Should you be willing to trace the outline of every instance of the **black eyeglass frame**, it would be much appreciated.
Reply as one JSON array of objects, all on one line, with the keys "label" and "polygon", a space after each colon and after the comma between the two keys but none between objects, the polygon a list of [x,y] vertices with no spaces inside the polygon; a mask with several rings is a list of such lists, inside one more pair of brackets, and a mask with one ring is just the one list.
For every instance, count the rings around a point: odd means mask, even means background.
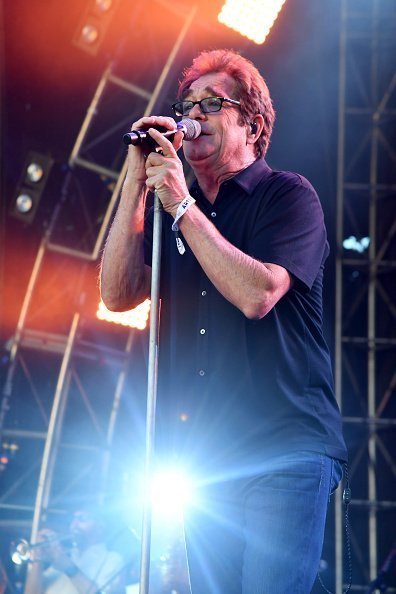
[{"label": "black eyeglass frame", "polygon": [[[198,101],[192,101],[184,100],[176,102],[171,106],[174,113],[178,116],[187,116],[190,112],[194,105],[198,105],[202,113],[215,113],[221,110],[224,102],[227,102],[236,105],[241,105],[240,101],[239,101],[224,97],[213,96],[211,97],[206,97]],[[207,110],[205,111],[202,107],[202,102],[210,99],[216,99],[220,100],[220,103],[218,109]],[[181,113],[179,109],[178,111],[175,107],[183,103],[187,103],[191,104],[191,108],[188,111],[188,113]]]}]

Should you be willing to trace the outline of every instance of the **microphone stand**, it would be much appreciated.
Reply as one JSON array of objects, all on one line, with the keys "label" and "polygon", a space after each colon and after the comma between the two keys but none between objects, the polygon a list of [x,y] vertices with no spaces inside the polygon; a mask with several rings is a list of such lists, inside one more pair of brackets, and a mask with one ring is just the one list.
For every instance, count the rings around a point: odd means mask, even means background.
[{"label": "microphone stand", "polygon": [[162,219],[163,209],[156,191],[154,197],[154,212],[152,258],[151,289],[150,325],[149,340],[148,376],[147,397],[146,432],[145,483],[143,509],[140,573],[139,594],[149,594],[149,581],[151,534],[151,492],[150,485],[154,455],[155,421],[158,368],[159,335],[160,315],[160,301],[159,297],[160,279],[161,251]]}]

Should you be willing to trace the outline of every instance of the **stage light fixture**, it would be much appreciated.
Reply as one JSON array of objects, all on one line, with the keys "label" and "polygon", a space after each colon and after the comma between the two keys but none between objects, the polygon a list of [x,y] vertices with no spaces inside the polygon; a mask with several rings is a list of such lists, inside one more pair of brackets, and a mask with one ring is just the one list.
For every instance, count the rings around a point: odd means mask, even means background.
[{"label": "stage light fixture", "polygon": [[108,28],[114,15],[120,0],[91,0],[86,10],[81,19],[76,32],[72,40],[73,44],[93,55],[96,55],[100,47],[103,42]]},{"label": "stage light fixture", "polygon": [[50,157],[32,151],[28,153],[24,166],[22,174],[18,184],[15,196],[10,208],[10,214],[14,217],[29,223],[33,221],[52,168],[54,160]]},{"label": "stage light fixture", "polygon": [[226,0],[218,16],[219,22],[233,29],[254,42],[258,44],[263,44],[279,13],[286,0]]},{"label": "stage light fixture", "polygon": [[97,318],[112,323],[141,330],[142,330],[146,327],[149,315],[150,307],[150,300],[146,298],[146,300],[133,309],[123,312],[113,312],[107,309],[103,301],[99,302],[96,314]]}]

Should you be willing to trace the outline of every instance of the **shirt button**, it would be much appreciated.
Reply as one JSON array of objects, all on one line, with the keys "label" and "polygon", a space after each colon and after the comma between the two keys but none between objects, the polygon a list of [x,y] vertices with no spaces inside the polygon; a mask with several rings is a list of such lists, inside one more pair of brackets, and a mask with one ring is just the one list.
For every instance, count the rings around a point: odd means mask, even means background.
[{"label": "shirt button", "polygon": [[217,213],[213,211],[211,214],[211,217],[214,218],[217,216]]},{"label": "shirt button", "polygon": [[200,328],[200,334],[203,335],[204,335],[206,331],[203,327],[201,330]]},{"label": "shirt button", "polygon": [[203,290],[201,293],[202,296],[206,296],[207,293],[206,290]]},{"label": "shirt button", "polygon": [[205,375],[205,371],[201,369],[200,371],[199,369],[199,374],[200,376],[204,376]]}]

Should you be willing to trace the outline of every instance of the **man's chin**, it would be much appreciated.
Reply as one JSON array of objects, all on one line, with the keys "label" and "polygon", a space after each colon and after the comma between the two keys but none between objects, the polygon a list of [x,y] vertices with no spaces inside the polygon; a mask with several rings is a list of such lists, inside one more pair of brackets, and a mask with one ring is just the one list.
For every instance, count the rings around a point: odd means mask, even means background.
[{"label": "man's chin", "polygon": [[210,159],[214,157],[214,151],[206,150],[202,147],[203,148],[195,147],[191,148],[187,154],[185,150],[185,157],[187,161],[192,167],[201,163],[205,162]]}]

